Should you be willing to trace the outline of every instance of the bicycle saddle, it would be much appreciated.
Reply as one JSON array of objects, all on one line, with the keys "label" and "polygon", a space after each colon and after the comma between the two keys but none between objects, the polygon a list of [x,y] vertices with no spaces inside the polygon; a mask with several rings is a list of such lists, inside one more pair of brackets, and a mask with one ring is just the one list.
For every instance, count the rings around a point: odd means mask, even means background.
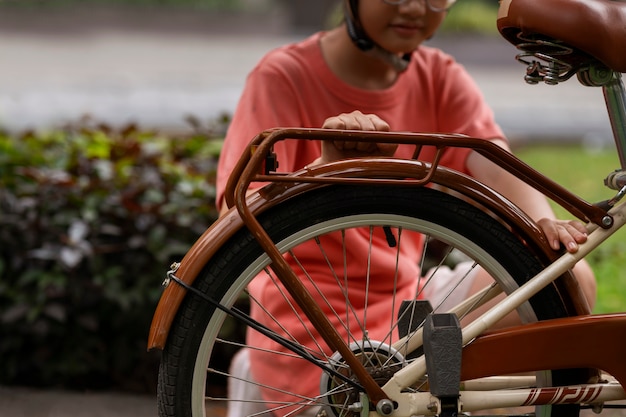
[{"label": "bicycle saddle", "polygon": [[498,16],[497,25],[500,32],[505,39],[517,46],[538,35],[560,41],[577,50],[570,59],[578,62],[589,61],[592,56],[611,69],[618,72],[626,72],[626,2],[607,0],[502,0]]}]

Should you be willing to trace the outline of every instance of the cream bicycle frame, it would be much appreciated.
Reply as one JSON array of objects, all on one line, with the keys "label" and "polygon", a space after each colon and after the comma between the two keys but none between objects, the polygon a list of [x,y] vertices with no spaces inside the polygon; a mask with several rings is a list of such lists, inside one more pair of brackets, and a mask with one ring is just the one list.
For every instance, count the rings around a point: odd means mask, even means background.
[{"label": "cream bicycle frame", "polygon": [[[566,253],[530,280],[462,329],[463,341],[464,345],[476,338],[518,307],[573,266],[600,245],[626,223],[626,205],[622,204],[609,211],[614,220],[612,229],[603,229],[591,224],[589,238],[576,253]],[[516,377],[502,377],[492,384],[485,381],[466,382],[460,398],[464,413],[485,409],[501,407],[512,407],[549,404],[539,399],[547,397],[551,403],[566,401],[568,393],[575,391],[577,395],[597,403],[626,399],[626,393],[620,384],[616,384],[608,387],[604,384],[593,384],[575,387],[562,388],[549,388],[550,392],[549,396],[539,394],[541,389],[527,389],[509,390],[505,393],[471,389],[476,387],[503,388],[515,386]],[[441,407],[438,399],[427,393],[403,393],[402,390],[415,384],[426,375],[426,363],[423,356],[400,370],[382,387],[390,398],[398,403],[398,407],[394,412],[394,417],[408,417],[414,415],[434,415],[439,414]],[[421,330],[411,337],[421,338]],[[473,298],[484,298],[482,292]],[[526,384],[529,378],[521,378]],[[489,291],[488,287],[483,292]]]}]

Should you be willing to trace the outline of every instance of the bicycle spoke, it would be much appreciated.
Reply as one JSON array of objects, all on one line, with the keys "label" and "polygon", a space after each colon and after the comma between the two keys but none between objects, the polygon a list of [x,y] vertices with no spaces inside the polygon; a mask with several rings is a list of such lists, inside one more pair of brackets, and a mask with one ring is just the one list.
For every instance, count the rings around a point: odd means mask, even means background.
[{"label": "bicycle spoke", "polygon": [[[459,223],[458,210],[441,210],[441,201],[454,207],[461,202],[429,189],[390,189],[387,197],[381,198],[381,190],[346,186],[355,192],[354,207],[341,214],[324,203],[330,198],[325,195],[311,208],[312,200],[308,198],[294,211],[298,220],[280,219],[271,235],[284,258],[318,306],[342,337],[353,354],[376,384],[383,385],[417,359],[424,363],[419,351],[424,317],[418,310],[418,304],[430,299],[436,311],[451,309],[462,317],[480,307],[504,288],[511,289],[528,276],[527,267],[536,265],[536,259],[526,252],[518,238],[471,206],[463,207],[462,213],[471,217]],[[307,408],[312,412],[323,406],[329,417],[353,417],[361,413],[364,390],[342,356],[330,350],[271,268],[271,261],[254,244],[247,250],[251,240],[243,238],[225,250],[227,260],[207,266],[198,279],[198,298],[182,316],[193,323],[198,314],[204,314],[205,321],[197,330],[185,321],[175,324],[184,338],[171,340],[191,340],[191,349],[183,342],[178,349],[192,356],[194,373],[189,379],[194,387],[191,400],[194,405],[193,417],[204,417],[204,402],[260,406],[265,414],[269,410],[282,417],[300,414]],[[260,392],[256,399],[237,392],[215,395],[206,389],[206,382],[226,379],[253,387]],[[401,372],[402,392],[415,393],[415,400],[428,397],[428,381],[426,375],[412,375],[408,378]],[[241,350],[250,355],[250,374],[224,368],[219,356]],[[499,280],[471,297],[463,293],[479,267]],[[361,213],[363,200],[381,202],[389,212]],[[245,342],[241,333],[234,334],[231,313],[249,326]],[[434,264],[423,252],[434,248],[440,241],[453,248],[442,248]],[[319,189],[338,193],[332,201],[343,201],[347,198],[341,187]],[[468,228],[462,234],[446,226],[448,222]],[[203,332],[199,342],[184,337],[198,330]],[[416,203],[420,206],[418,211],[428,219],[415,216]],[[464,254],[461,264],[455,267],[459,252]],[[251,406],[247,414],[262,415]],[[241,300],[247,300],[247,307],[238,308]],[[185,355],[177,355],[178,361],[185,360]],[[487,240],[492,240],[487,249],[483,247]],[[361,198],[363,192],[373,196]],[[221,300],[218,307],[213,299]]]}]

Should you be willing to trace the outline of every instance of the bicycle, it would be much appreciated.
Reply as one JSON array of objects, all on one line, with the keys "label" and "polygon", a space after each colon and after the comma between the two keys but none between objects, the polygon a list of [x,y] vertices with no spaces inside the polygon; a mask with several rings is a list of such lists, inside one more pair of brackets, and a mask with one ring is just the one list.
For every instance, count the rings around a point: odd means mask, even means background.
[{"label": "bicycle", "polygon": [[[514,415],[534,407],[536,416],[578,416],[582,406],[600,412],[626,399],[626,360],[626,313],[592,315],[569,269],[626,223],[626,207],[618,202],[626,192],[626,95],[620,73],[626,71],[626,32],[618,23],[626,21],[626,4],[612,1],[550,0],[503,0],[497,24],[503,36],[522,50],[518,57],[527,67],[526,81],[556,84],[576,76],[582,84],[603,88],[621,167],[607,176],[604,184],[618,192],[613,199],[595,204],[586,202],[490,142],[465,136],[300,129],[275,129],[258,134],[232,174],[225,194],[230,211],[207,230],[181,261],[172,265],[151,327],[149,348],[164,349],[159,376],[158,400],[160,416],[203,416],[215,411],[210,405],[228,401],[224,393],[211,393],[208,388],[228,377],[228,364],[220,363],[221,354],[246,347],[264,360],[296,360],[302,362],[302,378],[313,378],[320,386],[316,393],[298,392],[298,387],[257,387],[272,398],[263,415],[378,416],[455,415],[489,410]],[[370,242],[385,243],[398,260],[412,233],[422,237],[420,290],[429,285],[433,277],[460,263],[488,271],[495,282],[449,307],[390,291],[389,330],[382,337],[370,338],[366,314],[356,316],[350,295],[354,290],[365,293],[378,283],[372,254],[349,246],[350,233],[364,233]],[[553,252],[535,223],[500,195],[467,176],[438,165],[444,150],[450,147],[469,147],[519,177],[586,223],[590,236],[577,253]],[[281,175],[271,146],[281,140],[328,140],[337,139],[415,145],[414,159],[368,158],[345,160]],[[302,271],[302,259],[313,252],[321,260],[316,265],[335,280],[335,293],[345,296],[342,305],[328,300],[313,278],[318,271]],[[283,297],[274,301],[284,309],[277,313],[259,304],[246,288],[259,282],[276,287]],[[272,349],[245,345],[244,337],[231,331],[238,320],[265,338]],[[345,277],[346,265],[355,262],[368,266],[366,277]],[[338,250],[351,257],[338,266],[325,261],[325,250]],[[504,328],[495,327],[502,318],[515,311],[523,324]],[[269,183],[249,197],[246,192],[252,182]],[[419,159],[425,149],[436,150],[431,163]],[[288,328],[276,320],[280,316],[302,325]],[[326,249],[327,238],[337,236],[342,244]],[[350,333],[346,340],[336,331],[338,325]],[[398,277],[387,276],[387,284],[402,281]],[[454,283],[446,295],[453,296],[459,284]]]}]

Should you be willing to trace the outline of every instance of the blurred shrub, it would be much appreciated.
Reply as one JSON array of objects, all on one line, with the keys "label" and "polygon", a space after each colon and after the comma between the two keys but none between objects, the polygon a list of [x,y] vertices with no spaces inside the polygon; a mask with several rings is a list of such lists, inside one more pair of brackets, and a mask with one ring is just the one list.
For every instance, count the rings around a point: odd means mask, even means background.
[{"label": "blurred shrub", "polygon": [[146,354],[147,334],[155,306],[161,291],[160,285],[171,262],[180,258],[217,216],[214,204],[214,173],[221,142],[204,133],[176,139],[139,131],[132,126],[118,133],[101,126],[97,128],[77,128],[46,134],[26,134],[21,137],[0,134],[0,384],[92,389],[113,387],[141,390],[154,389],[157,356]]}]

